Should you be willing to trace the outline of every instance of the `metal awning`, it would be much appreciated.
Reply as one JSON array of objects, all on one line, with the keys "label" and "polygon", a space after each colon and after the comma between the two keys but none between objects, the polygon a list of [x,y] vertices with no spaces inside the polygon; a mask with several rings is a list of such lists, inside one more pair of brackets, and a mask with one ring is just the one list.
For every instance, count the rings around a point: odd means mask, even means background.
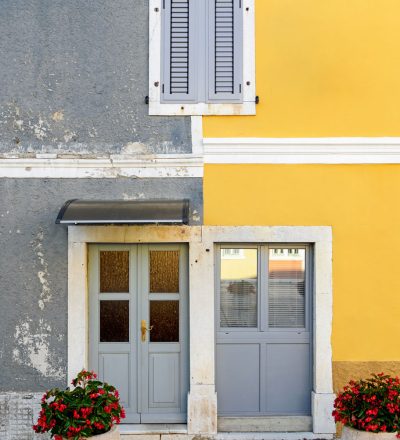
[{"label": "metal awning", "polygon": [[119,224],[188,224],[189,208],[189,200],[185,199],[181,200],[89,200],[73,199],[66,202],[61,209],[56,220],[57,224],[75,225],[82,224],[90,225]]}]

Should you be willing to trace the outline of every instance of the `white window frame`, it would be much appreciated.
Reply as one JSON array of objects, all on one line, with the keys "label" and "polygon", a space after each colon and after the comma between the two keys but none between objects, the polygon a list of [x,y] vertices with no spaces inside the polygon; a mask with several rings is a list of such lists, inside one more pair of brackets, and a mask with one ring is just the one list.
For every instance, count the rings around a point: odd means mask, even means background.
[{"label": "white window frame", "polygon": [[243,0],[243,103],[161,103],[161,44],[162,0],[149,0],[149,115],[256,115],[255,61],[255,0]]},{"label": "white window frame", "polygon": [[308,243],[313,245],[313,368],[312,412],[313,432],[302,432],[301,438],[312,439],[332,439],[336,429],[331,413],[333,408],[332,351],[331,342],[332,320],[332,229],[328,226],[135,226],[68,226],[68,380],[70,381],[80,369],[88,367],[88,350],[89,346],[88,333],[88,268],[87,251],[89,243],[189,243],[189,293],[190,311],[189,315],[190,335],[190,391],[188,397],[188,433],[214,435],[217,430],[217,402],[215,390],[215,264],[215,249],[218,244],[239,243],[280,243]]}]

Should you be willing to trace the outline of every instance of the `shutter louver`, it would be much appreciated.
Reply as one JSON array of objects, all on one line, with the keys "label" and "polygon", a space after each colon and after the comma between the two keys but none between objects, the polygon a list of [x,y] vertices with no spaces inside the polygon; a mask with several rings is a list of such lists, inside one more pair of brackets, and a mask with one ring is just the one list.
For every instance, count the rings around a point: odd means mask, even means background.
[{"label": "shutter louver", "polygon": [[226,100],[231,101],[240,101],[242,93],[242,25],[241,0],[211,0],[211,7],[209,12],[210,30],[210,51],[209,59],[210,63],[209,82],[209,97],[210,101]]},{"label": "shutter louver", "polygon": [[164,100],[177,102],[193,100],[193,80],[192,76],[193,68],[192,64],[193,58],[192,52],[193,38],[193,0],[164,0],[163,7],[163,30],[162,34],[163,54],[163,80],[162,91]]},{"label": "shutter louver", "polygon": [[[305,249],[278,249],[284,255],[276,254],[275,249],[271,249],[269,259],[268,290],[268,319],[270,328],[305,328]],[[294,250],[296,252],[295,256],[290,255]]]},{"label": "shutter louver", "polygon": [[171,0],[171,12],[170,41],[170,94],[176,94],[182,93],[189,94],[189,0]]},{"label": "shutter louver", "polygon": [[214,89],[215,93],[234,93],[234,4],[233,0],[215,0],[215,8],[214,12],[215,16],[215,67],[214,74],[215,78],[214,85]]}]

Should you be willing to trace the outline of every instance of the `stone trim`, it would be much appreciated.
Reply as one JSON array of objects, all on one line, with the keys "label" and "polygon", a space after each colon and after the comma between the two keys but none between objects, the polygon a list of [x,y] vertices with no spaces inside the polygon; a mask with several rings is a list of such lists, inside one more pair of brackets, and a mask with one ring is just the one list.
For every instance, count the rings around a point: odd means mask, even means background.
[{"label": "stone trim", "polygon": [[70,381],[80,369],[88,366],[88,319],[87,246],[91,243],[180,243],[185,242],[189,244],[190,357],[190,392],[188,398],[188,434],[214,435],[217,431],[217,404],[215,385],[214,270],[214,249],[216,244],[233,242],[250,243],[310,243],[314,245],[314,373],[312,400],[313,434],[334,434],[335,428],[331,414],[334,395],[332,389],[332,360],[331,337],[332,315],[332,235],[331,228],[326,226],[254,226],[238,226],[234,227],[214,226],[69,226],[68,231],[68,378]]}]

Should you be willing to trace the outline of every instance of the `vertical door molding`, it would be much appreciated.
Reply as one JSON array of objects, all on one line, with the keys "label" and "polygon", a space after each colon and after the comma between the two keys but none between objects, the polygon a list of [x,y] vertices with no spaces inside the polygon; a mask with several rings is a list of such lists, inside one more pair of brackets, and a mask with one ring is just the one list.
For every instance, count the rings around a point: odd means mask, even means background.
[{"label": "vertical door molding", "polygon": [[312,394],[313,433],[324,433],[335,432],[335,425],[332,416],[333,402],[334,398],[332,380],[332,353],[331,340],[332,318],[332,241],[317,241],[314,245],[314,292],[313,315],[314,337],[313,351],[314,375],[314,390]]},{"label": "vertical door molding", "polygon": [[82,368],[87,368],[88,364],[88,334],[89,330],[88,321],[88,285],[87,281],[88,267],[87,244],[83,242],[73,242],[70,234],[68,234],[68,367],[67,376],[69,385],[71,381]]},{"label": "vertical door molding", "polygon": [[190,328],[190,392],[188,398],[188,434],[215,434],[217,430],[217,400],[215,390],[215,337],[214,314],[214,245],[212,241],[204,240],[200,243],[189,243],[189,268],[190,312],[189,318]]}]

